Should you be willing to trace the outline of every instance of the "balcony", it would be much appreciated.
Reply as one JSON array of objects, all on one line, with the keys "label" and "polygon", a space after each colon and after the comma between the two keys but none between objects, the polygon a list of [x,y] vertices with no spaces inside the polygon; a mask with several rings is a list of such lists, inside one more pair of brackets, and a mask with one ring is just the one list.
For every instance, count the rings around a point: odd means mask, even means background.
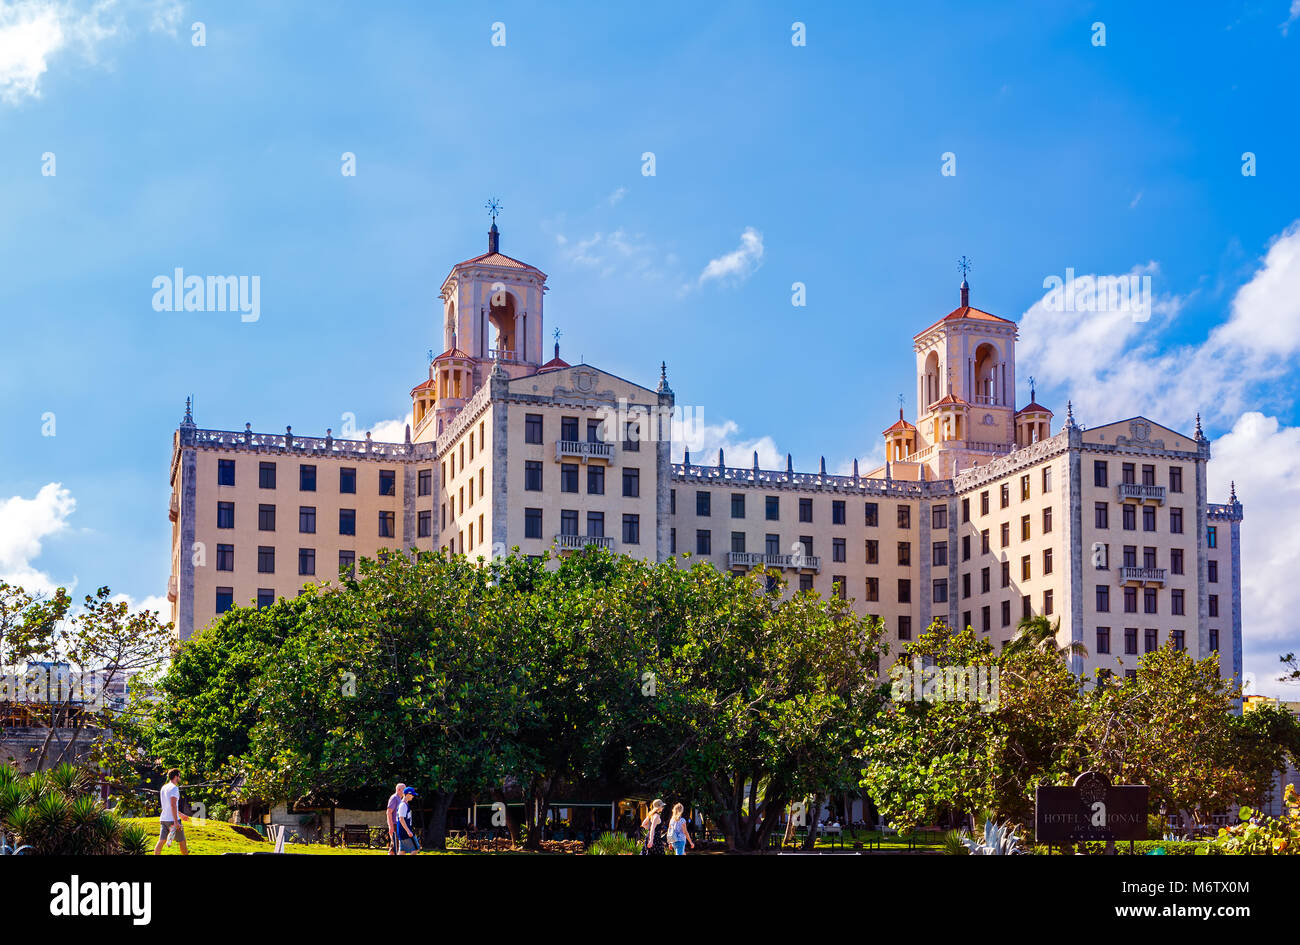
[{"label": "balcony", "polygon": [[1130,566],[1123,566],[1119,568],[1121,582],[1126,583],[1164,585],[1167,571],[1163,568]]},{"label": "balcony", "polygon": [[556,461],[567,457],[580,458],[584,464],[590,459],[601,459],[607,461],[612,461],[614,454],[614,445],[609,443],[572,440],[557,440],[556,445]]},{"label": "balcony", "polygon": [[728,552],[727,560],[728,568],[739,567],[766,567],[787,569],[820,571],[820,556],[788,554],[768,554],[753,552]]},{"label": "balcony", "polygon": [[614,539],[610,537],[602,536],[558,534],[555,537],[555,545],[561,550],[577,550],[589,546],[595,546],[612,550]]},{"label": "balcony", "polygon": [[1163,504],[1165,499],[1165,487],[1161,486],[1132,483],[1119,483],[1118,488],[1118,500],[1135,499],[1141,501],[1153,501],[1159,504]]}]

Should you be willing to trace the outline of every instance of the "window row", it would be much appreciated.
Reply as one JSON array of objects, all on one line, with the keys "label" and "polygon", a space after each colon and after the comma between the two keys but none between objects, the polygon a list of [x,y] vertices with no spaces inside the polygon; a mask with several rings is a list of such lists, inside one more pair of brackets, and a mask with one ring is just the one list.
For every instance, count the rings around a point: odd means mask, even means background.
[{"label": "window row", "polygon": [[[317,491],[318,481],[318,467],[314,464],[298,464],[298,491]],[[261,461],[258,465],[259,488],[272,490],[277,488],[277,463],[273,461]],[[339,467],[338,491],[342,494],[355,494],[357,490],[357,469],[353,467]],[[236,461],[232,459],[218,459],[218,486],[234,486],[236,482]],[[396,481],[397,471],[381,469],[379,473],[378,494],[382,496],[396,496]],[[418,494],[423,496],[432,494],[432,468],[425,468],[417,471]]]},{"label": "window row", "polygon": [[[545,441],[544,432],[544,414],[525,414],[525,444],[541,444]],[[585,426],[585,441],[589,443],[600,443],[613,442],[613,438],[609,436],[609,427],[603,419],[587,418]],[[640,421],[625,421],[621,446],[625,452],[639,452],[641,440]],[[560,441],[581,442],[580,418],[576,416],[560,416]]]},{"label": "window row", "polygon": [[[1094,487],[1110,487],[1110,462],[1106,460],[1095,460],[1093,464]],[[1183,468],[1177,465],[1173,465],[1168,468],[1167,490],[1172,493],[1183,493]],[[1123,462],[1121,466],[1121,484],[1130,485],[1138,484],[1136,463]],[[1156,465],[1144,463],[1141,467],[1141,486],[1156,486]]]},{"label": "window row", "polygon": [[[1025,474],[1019,477],[1018,493],[1020,501],[1029,501],[1032,497],[1032,474]],[[1052,493],[1052,466],[1042,467],[1039,474],[1041,495]],[[1006,509],[1011,505],[1012,485],[1009,481],[999,484],[999,508]],[[979,495],[979,515],[988,516],[991,510],[991,490],[983,490]],[[971,498],[962,498],[961,513],[963,522],[969,522],[971,518]]]},{"label": "window row", "polygon": [[[1139,639],[1142,647],[1141,652],[1148,653],[1154,652],[1161,646],[1159,629],[1150,628],[1142,629],[1139,637],[1139,628],[1123,628],[1123,652],[1126,656],[1139,654]],[[1106,655],[1118,652],[1113,649],[1112,632],[1111,627],[1096,627],[1094,652],[1099,655]],[[1186,650],[1186,631],[1179,629],[1167,631],[1166,641],[1179,651]],[[1219,630],[1209,629],[1209,646],[1211,651],[1219,652]]]}]

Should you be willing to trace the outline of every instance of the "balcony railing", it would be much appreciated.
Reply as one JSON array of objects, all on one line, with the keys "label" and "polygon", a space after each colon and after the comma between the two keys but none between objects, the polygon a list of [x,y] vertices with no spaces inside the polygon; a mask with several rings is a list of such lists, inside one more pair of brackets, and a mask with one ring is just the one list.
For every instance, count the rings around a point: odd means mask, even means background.
[{"label": "balcony railing", "polygon": [[1121,501],[1127,499],[1136,499],[1141,501],[1150,500],[1163,504],[1165,497],[1165,487],[1161,486],[1132,483],[1119,483],[1118,488],[1118,496]]},{"label": "balcony railing", "polygon": [[557,440],[556,445],[556,461],[566,457],[578,457],[585,463],[590,459],[612,460],[614,455],[614,445],[609,443],[572,440]]},{"label": "balcony railing", "polygon": [[789,554],[769,554],[754,552],[728,552],[728,567],[767,567],[802,570],[820,571],[820,556]]},{"label": "balcony railing", "polygon": [[555,544],[561,550],[575,550],[592,545],[613,550],[613,538],[604,536],[557,534],[555,538]]},{"label": "balcony railing", "polygon": [[1120,577],[1123,582],[1130,583],[1157,584],[1164,585],[1166,578],[1166,569],[1153,567],[1123,566],[1120,569]]}]

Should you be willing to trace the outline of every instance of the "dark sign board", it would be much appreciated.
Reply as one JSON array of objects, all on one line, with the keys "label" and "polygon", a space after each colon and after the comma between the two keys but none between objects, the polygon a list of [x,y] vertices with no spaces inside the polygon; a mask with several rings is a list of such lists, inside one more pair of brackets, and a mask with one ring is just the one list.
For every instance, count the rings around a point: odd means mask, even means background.
[{"label": "dark sign board", "polygon": [[1080,776],[1073,786],[1039,786],[1036,791],[1035,826],[1036,841],[1040,843],[1059,844],[1091,840],[1107,841],[1144,840],[1148,838],[1147,818],[1149,788],[1145,785],[1109,785],[1102,776],[1089,774]]}]

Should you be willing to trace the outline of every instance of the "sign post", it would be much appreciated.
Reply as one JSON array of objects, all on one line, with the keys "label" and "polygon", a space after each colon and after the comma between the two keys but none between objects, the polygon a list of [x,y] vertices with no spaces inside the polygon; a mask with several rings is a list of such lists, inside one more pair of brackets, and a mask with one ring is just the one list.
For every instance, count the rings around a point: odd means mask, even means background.
[{"label": "sign post", "polygon": [[1105,841],[1107,854],[1114,854],[1114,841],[1147,839],[1147,819],[1149,788],[1145,785],[1112,785],[1107,777],[1099,772],[1090,770],[1077,777],[1072,786],[1040,785],[1036,790],[1035,817],[1035,842],[1051,844],[1069,844],[1091,841]]}]

